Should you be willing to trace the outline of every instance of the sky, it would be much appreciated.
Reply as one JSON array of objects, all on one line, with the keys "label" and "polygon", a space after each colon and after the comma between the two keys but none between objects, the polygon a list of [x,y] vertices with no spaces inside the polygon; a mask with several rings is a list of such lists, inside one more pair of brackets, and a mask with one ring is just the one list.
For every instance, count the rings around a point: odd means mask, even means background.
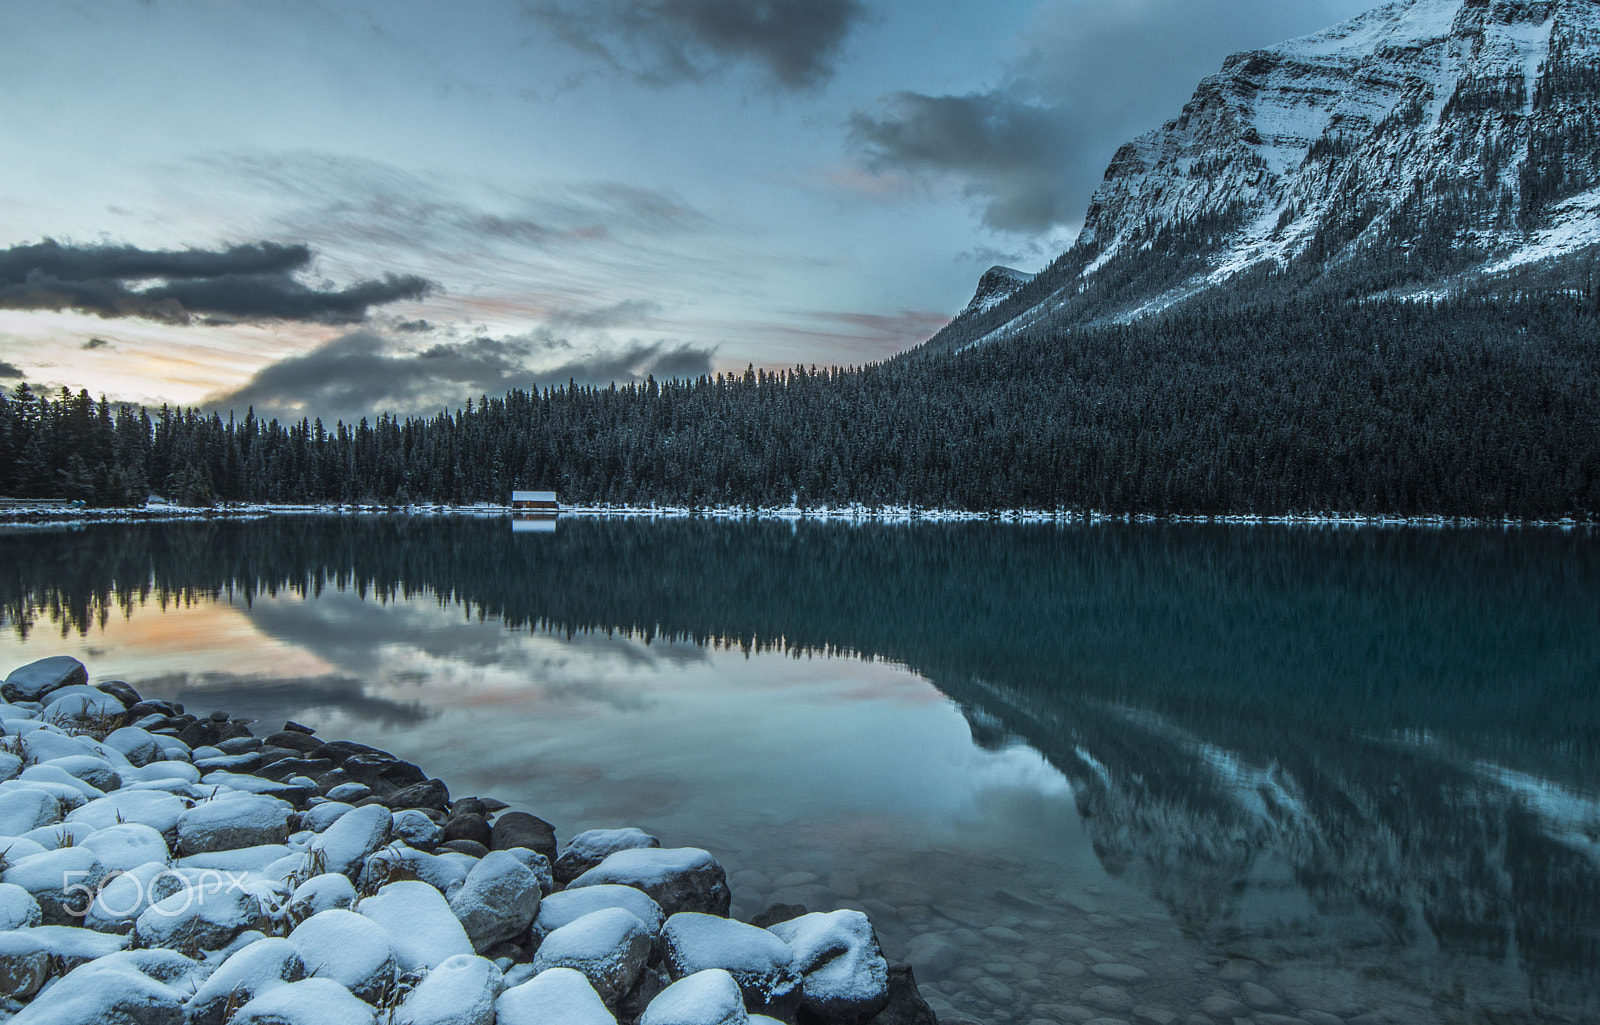
[{"label": "sky", "polygon": [[0,25],[0,387],[79,388],[120,401],[351,420],[385,411],[422,415],[516,387],[639,381],[763,367],[857,365],[884,359],[927,338],[966,304],[983,269],[998,263],[1034,272],[1070,246],[1104,168],[1119,144],[1170,119],[1227,54],[1317,30],[1373,6],[1363,0],[474,0],[2,0]]}]

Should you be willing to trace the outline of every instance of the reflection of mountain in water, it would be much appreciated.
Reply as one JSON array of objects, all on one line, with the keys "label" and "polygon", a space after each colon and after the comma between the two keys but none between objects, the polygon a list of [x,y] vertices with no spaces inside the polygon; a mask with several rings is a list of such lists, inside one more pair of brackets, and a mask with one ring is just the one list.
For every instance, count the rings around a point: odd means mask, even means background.
[{"label": "reflection of mountain in water", "polygon": [[873,655],[901,662],[930,677],[968,709],[976,738],[1021,735],[1074,780],[1087,824],[1108,867],[1146,878],[1188,927],[1219,942],[1412,952],[1436,945],[1465,990],[1502,991],[1502,979],[1466,976],[1461,966],[1493,964],[1513,989],[1545,1006],[1591,1005],[1600,986],[1600,816],[1593,799],[1600,790],[1600,552],[1587,536],[1552,532],[967,526],[857,527],[692,521],[564,521],[554,536],[513,536],[500,521],[391,518],[120,526],[51,535],[0,535],[0,610],[19,632],[43,618],[69,631],[138,602],[344,589],[375,598],[429,593],[517,627]]}]

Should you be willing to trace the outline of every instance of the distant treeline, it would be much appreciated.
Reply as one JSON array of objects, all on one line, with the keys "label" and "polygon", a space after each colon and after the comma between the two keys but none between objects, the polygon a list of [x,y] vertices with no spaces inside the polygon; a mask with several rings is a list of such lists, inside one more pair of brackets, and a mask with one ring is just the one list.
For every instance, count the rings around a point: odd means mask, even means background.
[{"label": "distant treeline", "polygon": [[1042,331],[955,352],[846,369],[761,371],[605,388],[572,385],[511,393],[428,418],[382,416],[353,425],[222,417],[193,410],[115,408],[86,394],[0,396],[0,495],[80,499],[104,507],[126,504],[154,491],[186,505],[225,502],[504,502],[514,487],[555,488],[566,502],[693,505],[886,504],[982,510],[1009,508],[1184,514],[1345,512],[1526,518],[1595,517],[1600,510],[1600,316],[1587,295],[1544,295],[1417,302],[1215,304],[1128,324]]}]

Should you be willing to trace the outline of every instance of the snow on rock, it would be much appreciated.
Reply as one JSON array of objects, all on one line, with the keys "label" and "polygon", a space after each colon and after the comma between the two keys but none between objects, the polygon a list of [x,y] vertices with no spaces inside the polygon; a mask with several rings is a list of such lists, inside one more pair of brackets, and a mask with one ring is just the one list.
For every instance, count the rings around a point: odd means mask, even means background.
[{"label": "snow on rock", "polygon": [[122,753],[132,766],[141,767],[162,759],[163,751],[155,737],[144,729],[128,726],[118,729],[107,735],[102,742],[106,746]]},{"label": "snow on rock", "polygon": [[216,799],[198,804],[182,813],[177,820],[177,854],[184,855],[232,850],[254,846],[283,844],[288,836],[293,806],[274,797],[248,793],[219,795]]},{"label": "snow on rock", "polygon": [[500,993],[502,981],[500,969],[485,958],[469,955],[455,955],[440,963],[403,999],[394,1016],[395,1025],[496,1025],[496,1000]]},{"label": "snow on rock", "polygon": [[642,921],[625,909],[612,907],[592,912],[552,932],[545,937],[533,959],[535,973],[560,966],[575,969],[584,974],[608,1006],[614,1006],[633,986],[646,966],[653,945],[651,932]]},{"label": "snow on rock", "polygon": [[470,870],[464,882],[449,899],[449,906],[460,921],[476,951],[484,952],[500,941],[513,939],[527,930],[539,908],[541,895],[540,882],[535,873],[508,851],[496,851],[488,854]]},{"label": "snow on rock", "polygon": [[418,809],[405,809],[394,813],[393,836],[414,848],[431,848],[443,839],[443,828]]},{"label": "snow on rock", "polygon": [[803,976],[802,1007],[825,1019],[850,1019],[870,1017],[888,1002],[888,968],[867,915],[850,909],[831,912],[809,914],[770,926],[768,930],[788,944],[795,953],[795,965]]},{"label": "snow on rock", "polygon": [[76,924],[88,910],[95,891],[106,876],[106,870],[91,850],[69,847],[28,856],[12,862],[0,877],[0,882],[15,884],[29,892],[39,904],[43,921],[48,924]]},{"label": "snow on rock", "polygon": [[[100,757],[89,755],[70,755],[50,760],[42,765],[52,766],[104,793],[118,789],[122,784],[121,777],[110,761]],[[21,778],[28,778],[25,771]]]},{"label": "snow on rock", "polygon": [[451,956],[473,953],[470,941],[441,892],[423,881],[406,880],[383,885],[373,896],[362,899],[357,907],[359,913],[371,919],[384,929],[401,968],[406,971],[435,967]]},{"label": "snow on rock", "polygon": [[707,851],[696,848],[637,848],[615,852],[571,882],[570,887],[582,887],[605,883],[613,883],[634,886],[651,896],[667,915],[688,911],[724,916],[728,913],[731,898],[723,868]]},{"label": "snow on rock", "polygon": [[90,755],[94,753],[88,740],[69,736],[50,726],[29,731],[21,740],[21,752],[26,761],[34,763],[45,762],[55,758],[77,755]]},{"label": "snow on rock", "polygon": [[287,860],[287,870],[292,871],[303,862],[303,855],[293,852],[285,844],[265,844],[256,846],[227,849],[192,855],[175,861],[177,867],[198,870],[211,870],[240,873],[265,873],[276,864]]},{"label": "snow on rock", "polygon": [[13,786],[34,784],[54,794],[66,804],[78,806],[87,801],[105,796],[105,792],[68,773],[52,761],[27,767],[14,781],[9,781]]},{"label": "snow on rock", "polygon": [[0,780],[8,780],[16,778],[21,772],[23,768],[23,761],[18,755],[8,752],[0,751]]},{"label": "snow on rock", "polygon": [[270,937],[252,943],[234,952],[211,974],[187,1002],[185,1025],[224,1025],[229,1011],[273,988],[302,980],[307,972],[299,951],[289,939]]},{"label": "snow on rock", "polygon": [[389,841],[393,819],[392,813],[380,805],[369,805],[354,809],[344,814],[314,838],[310,848],[312,856],[322,860],[327,871],[353,876],[358,875],[367,857]]},{"label": "snow on rock", "polygon": [[137,783],[156,783],[162,781],[177,780],[198,785],[200,778],[200,771],[191,764],[185,761],[159,760],[150,762],[140,767],[129,767],[120,771],[124,788]]},{"label": "snow on rock", "polygon": [[[141,823],[125,823],[90,832],[87,836],[77,840],[76,844],[93,852],[108,872],[124,872],[152,862],[167,863],[170,856],[167,844],[161,833],[152,827]],[[63,827],[89,827],[84,823],[65,823]]]},{"label": "snow on rock", "polygon": [[541,972],[528,981],[504,991],[495,1003],[497,1025],[616,1025],[616,1020],[584,975],[574,969],[557,967]]},{"label": "snow on rock", "polygon": [[374,1007],[362,1001],[331,979],[311,978],[270,988],[241,1007],[229,1021],[229,1025],[373,1025],[378,1013]]},{"label": "snow on rock", "polygon": [[83,822],[98,830],[124,822],[138,822],[149,826],[164,834],[170,835],[174,832],[179,818],[189,806],[188,802],[173,794],[158,791],[120,790],[72,810],[65,816],[68,822]]},{"label": "snow on rock", "polygon": [[239,880],[224,873],[217,873],[215,879],[202,880],[150,905],[137,917],[132,934],[137,944],[144,947],[161,947],[183,951],[211,951],[223,949],[236,937],[248,930],[263,930],[268,926],[259,901]]},{"label": "snow on rock", "polygon": [[615,829],[593,829],[582,832],[573,837],[557,859],[554,868],[555,878],[563,883],[572,881],[613,853],[622,850],[660,847],[659,839],[633,827]]},{"label": "snow on rock", "polygon": [[83,925],[101,932],[125,933],[131,930],[138,917],[152,904],[187,886],[181,876],[171,870],[164,860],[138,866],[109,879],[100,887]]},{"label": "snow on rock", "polygon": [[710,969],[686,977],[670,985],[653,999],[638,1020],[638,1025],[746,1025],[749,1019],[738,984],[726,970]]},{"label": "snow on rock", "polygon": [[51,656],[28,664],[13,670],[0,685],[0,695],[6,702],[38,701],[51,692],[71,685],[86,685],[88,678],[86,667],[78,660],[69,656]]},{"label": "snow on rock", "polygon": [[653,937],[659,932],[666,917],[661,909],[649,895],[634,887],[615,884],[598,884],[575,889],[571,888],[547,895],[541,902],[533,926],[533,935],[539,938],[590,913],[604,908],[619,907],[629,911],[642,921]]},{"label": "snow on rock", "polygon": [[292,893],[291,906],[296,917],[305,918],[320,912],[336,908],[350,908],[356,901],[356,890],[349,878],[343,874],[330,872],[315,876],[299,884]]},{"label": "snow on rock", "polygon": [[188,994],[187,986],[197,965],[173,951],[141,950],[112,953],[76,967],[11,1019],[13,1025],[181,1025],[184,1021],[182,1001]]},{"label": "snow on rock", "polygon": [[87,720],[102,719],[121,715],[125,710],[125,706],[113,696],[103,693],[93,694],[74,693],[58,697],[52,695],[41,714],[41,718],[51,723],[76,725]]},{"label": "snow on rock", "polygon": [[25,999],[37,993],[51,975],[51,952],[43,941],[23,933],[0,932],[0,997]]},{"label": "snow on rock", "polygon": [[800,997],[801,979],[791,947],[771,931],[730,919],[686,911],[669,917],[662,931],[665,965],[674,980],[716,967],[729,971],[744,994],[747,1007],[773,1011],[777,1017],[791,1017]]},{"label": "snow on rock", "polygon": [[301,813],[300,820],[302,826],[315,832],[321,832],[329,828],[341,817],[354,809],[353,805],[335,800],[330,800],[312,807]]},{"label": "snow on rock", "polygon": [[375,852],[367,858],[357,881],[358,886],[365,891],[381,885],[392,876],[409,874],[448,896],[463,884],[475,860],[465,856],[456,857],[432,855],[398,844],[392,844]]},{"label": "snow on rock", "polygon": [[19,836],[38,827],[60,822],[63,818],[60,803],[51,793],[41,789],[20,788],[0,792],[0,835]]},{"label": "snow on rock", "polygon": [[41,920],[41,912],[37,901],[29,891],[19,885],[8,883],[0,883],[0,931],[14,930],[39,925]]},{"label": "snow on rock", "polygon": [[388,935],[382,927],[372,920],[349,910],[335,908],[316,913],[299,924],[289,935],[289,941],[299,953],[308,975],[334,980],[363,1000],[376,1004],[394,985],[397,966]]}]

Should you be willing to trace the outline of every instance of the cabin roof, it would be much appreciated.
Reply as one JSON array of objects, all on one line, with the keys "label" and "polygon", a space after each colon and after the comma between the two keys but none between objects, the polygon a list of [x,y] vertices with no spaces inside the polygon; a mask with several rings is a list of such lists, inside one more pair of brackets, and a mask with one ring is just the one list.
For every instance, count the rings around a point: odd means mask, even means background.
[{"label": "cabin roof", "polygon": [[513,491],[511,495],[512,502],[557,502],[556,491]]}]

